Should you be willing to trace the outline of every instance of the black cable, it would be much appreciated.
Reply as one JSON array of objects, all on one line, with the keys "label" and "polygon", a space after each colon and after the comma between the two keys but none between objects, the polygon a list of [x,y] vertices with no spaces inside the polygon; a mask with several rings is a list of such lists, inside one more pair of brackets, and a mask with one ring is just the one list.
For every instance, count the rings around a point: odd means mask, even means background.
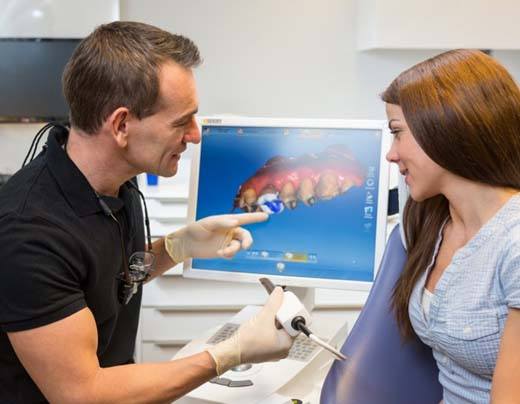
[{"label": "black cable", "polygon": [[325,341],[322,340],[313,333],[310,330],[305,324],[306,324],[305,318],[301,316],[296,316],[291,322],[291,327],[296,330],[300,331],[304,334],[311,340],[318,345],[335,355],[338,359],[342,360],[346,360],[348,358],[344,354],[339,351],[334,347],[330,345]]},{"label": "black cable", "polygon": [[46,126],[44,126],[44,128],[39,130],[33,139],[29,149],[25,157],[21,167],[22,168],[25,166],[28,159],[32,151],[35,142],[40,133],[40,131],[46,128]]},{"label": "black cable", "polygon": [[38,149],[39,143],[41,140],[41,139],[45,133],[45,131],[42,131],[36,141],[36,143],[35,145],[31,156],[29,162],[33,160],[35,156]]},{"label": "black cable", "polygon": [[27,164],[31,162],[34,158],[38,149],[39,143],[46,131],[53,127],[60,127],[68,131],[68,129],[63,123],[53,121],[53,122],[48,123],[41,128],[36,134],[33,139],[30,147],[22,164],[22,168]]},{"label": "black cable", "polygon": [[32,153],[34,156],[33,150],[34,146],[36,151],[37,147],[37,144],[36,147],[35,147],[35,143],[38,142],[39,144],[39,139],[40,141],[42,135],[53,125],[52,123],[48,123],[37,132],[33,139],[30,147],[23,162],[22,167],[23,168],[28,162],[32,161],[33,157],[28,161],[29,157]]},{"label": "black cable", "polygon": [[309,328],[307,328],[305,324],[306,324],[305,318],[301,316],[296,316],[291,322],[291,326],[296,330],[300,331],[306,335],[309,338],[312,333]]},{"label": "black cable", "polygon": [[120,222],[116,219],[114,215],[112,214],[111,216],[113,220],[117,223],[120,239],[120,241],[122,256],[125,281],[128,283],[131,283],[131,279],[130,277],[128,261],[126,255],[126,251],[123,237],[123,231]]},{"label": "black cable", "polygon": [[122,261],[123,265],[123,270],[124,278],[126,282],[131,282],[126,254],[126,250],[124,242],[123,233],[122,228],[120,223],[114,215],[110,208],[97,192],[94,192],[102,209],[105,215],[109,217],[117,223],[120,241]]},{"label": "black cable", "polygon": [[129,181],[130,186],[138,193],[143,203],[144,210],[145,216],[144,221],[145,219],[146,232],[148,248],[149,251],[152,251],[152,243],[151,238],[150,225],[146,202],[143,194],[138,188],[132,181]]}]

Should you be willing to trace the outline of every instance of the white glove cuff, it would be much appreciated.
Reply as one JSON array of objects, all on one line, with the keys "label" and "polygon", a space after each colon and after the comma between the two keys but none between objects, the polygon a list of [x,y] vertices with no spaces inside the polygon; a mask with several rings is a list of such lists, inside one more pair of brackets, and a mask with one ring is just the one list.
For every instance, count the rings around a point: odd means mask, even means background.
[{"label": "white glove cuff", "polygon": [[176,237],[175,233],[171,233],[165,237],[165,248],[167,252],[172,259],[176,263],[182,263],[186,259],[186,255],[183,237]]},{"label": "white glove cuff", "polygon": [[207,351],[212,357],[216,364],[216,370],[218,377],[231,368],[240,364],[241,362],[241,355],[239,342],[239,331],[238,331],[228,339],[208,348]]}]

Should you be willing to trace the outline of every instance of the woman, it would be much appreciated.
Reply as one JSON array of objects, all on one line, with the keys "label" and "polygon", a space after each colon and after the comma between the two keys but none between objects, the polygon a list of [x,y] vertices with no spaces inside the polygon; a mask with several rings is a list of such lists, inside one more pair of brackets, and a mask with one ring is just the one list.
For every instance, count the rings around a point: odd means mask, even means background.
[{"label": "woman", "polygon": [[408,250],[408,261],[394,291],[393,304],[401,332],[405,338],[417,334],[421,340],[431,347],[439,368],[439,380],[444,387],[444,404],[465,403],[512,402],[520,399],[520,193],[520,91],[508,72],[492,58],[479,51],[453,50],[442,54],[421,63],[400,74],[383,93],[390,129],[395,138],[386,159],[397,164],[408,185],[410,196],[404,212],[404,227]]}]

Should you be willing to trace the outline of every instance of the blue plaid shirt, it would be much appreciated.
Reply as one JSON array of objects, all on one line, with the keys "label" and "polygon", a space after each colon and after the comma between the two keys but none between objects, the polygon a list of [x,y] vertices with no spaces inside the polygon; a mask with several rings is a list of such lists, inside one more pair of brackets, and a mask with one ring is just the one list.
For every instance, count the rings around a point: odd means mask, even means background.
[{"label": "blue plaid shirt", "polygon": [[[500,342],[509,308],[520,308],[520,193],[508,201],[479,231],[467,244],[456,252],[437,284],[431,302],[428,319],[424,314],[420,304],[428,272],[434,263],[435,257],[415,286],[410,299],[409,314],[413,328],[422,341],[431,347],[439,368],[439,380],[444,389],[444,404],[475,403],[489,403],[492,378],[497,358]],[[436,258],[442,237],[442,230],[434,254]]]}]

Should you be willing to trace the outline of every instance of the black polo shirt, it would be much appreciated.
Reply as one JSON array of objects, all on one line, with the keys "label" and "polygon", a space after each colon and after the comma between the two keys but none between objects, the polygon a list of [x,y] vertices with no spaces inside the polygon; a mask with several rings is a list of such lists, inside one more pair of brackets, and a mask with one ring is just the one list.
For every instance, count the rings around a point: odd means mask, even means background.
[{"label": "black polo shirt", "polygon": [[[6,333],[34,328],[60,320],[86,307],[92,311],[96,322],[98,335],[98,357],[102,367],[124,364],[133,362],[135,339],[138,325],[141,290],[123,307],[117,300],[117,274],[123,269],[120,236],[117,223],[104,214],[94,191],[82,173],[69,158],[61,145],[68,134],[62,129],[54,128],[49,135],[46,148],[35,160],[14,175],[0,190],[0,403],[22,403],[45,402],[44,397],[24,369],[13,350]],[[144,249],[144,230],[141,206],[137,192],[125,183],[120,189],[119,198],[102,197],[122,226],[127,258],[133,253]]]}]

